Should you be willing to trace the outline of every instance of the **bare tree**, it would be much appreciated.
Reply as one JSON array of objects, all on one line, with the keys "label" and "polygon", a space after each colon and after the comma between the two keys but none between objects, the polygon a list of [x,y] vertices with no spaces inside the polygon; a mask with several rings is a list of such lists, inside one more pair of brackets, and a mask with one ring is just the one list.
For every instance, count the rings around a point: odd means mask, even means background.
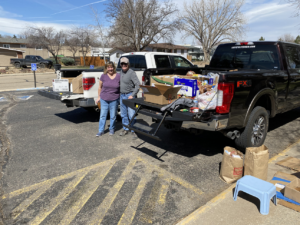
[{"label": "bare tree", "polygon": [[90,50],[91,45],[92,45],[95,38],[94,31],[88,27],[83,27],[77,26],[79,27],[74,27],[72,30],[72,36],[73,34],[74,38],[77,38],[79,42],[79,49],[83,56],[84,66],[86,65],[85,62],[85,58],[87,54]]},{"label": "bare tree", "polygon": [[59,53],[60,49],[61,50],[65,40],[65,32],[61,30],[62,31],[58,31],[51,27],[39,27],[41,28],[35,27],[30,27],[26,30],[28,30],[27,34],[31,34],[27,37],[30,45],[36,47],[41,47],[48,50],[52,55],[55,59],[56,63],[58,63],[57,57]]},{"label": "bare tree", "polygon": [[106,16],[114,21],[110,34],[115,39],[114,41],[120,45],[130,47],[136,51],[142,51],[152,42],[157,42],[161,39],[167,40],[171,42],[174,35],[179,24],[179,19],[172,17],[178,10],[171,0],[110,0],[107,5]]},{"label": "bare tree", "polygon": [[70,52],[72,52],[72,53],[74,60],[75,61],[76,61],[75,56],[78,51],[79,51],[80,47],[80,43],[79,39],[72,34],[73,31],[68,31],[68,33],[67,37],[65,41],[65,45]]},{"label": "bare tree", "polygon": [[106,62],[105,47],[107,47],[111,45],[111,41],[112,41],[108,34],[109,33],[108,29],[104,27],[103,23],[101,22],[101,18],[99,13],[98,12],[96,8],[91,7],[92,13],[93,18],[96,24],[96,25],[92,26],[95,28],[95,32],[98,34],[99,40],[100,38],[99,44],[102,49],[102,53],[104,61],[105,62]]},{"label": "bare tree", "polygon": [[291,3],[296,11],[295,17],[296,16],[300,16],[300,0],[287,0],[287,2]]},{"label": "bare tree", "polygon": [[278,41],[279,39],[279,41],[288,42],[294,43],[295,39],[295,37],[288,33],[285,34],[279,37]]},{"label": "bare tree", "polygon": [[209,61],[210,52],[212,51],[213,47],[217,46],[220,43],[226,41],[233,41],[240,40],[244,34],[246,22],[241,11],[241,7],[244,5],[244,0],[195,0],[189,4],[185,3],[184,6],[184,12],[181,16],[182,22],[182,28],[185,32],[184,37],[192,36],[196,38],[202,45],[204,53],[204,57],[205,61]]}]

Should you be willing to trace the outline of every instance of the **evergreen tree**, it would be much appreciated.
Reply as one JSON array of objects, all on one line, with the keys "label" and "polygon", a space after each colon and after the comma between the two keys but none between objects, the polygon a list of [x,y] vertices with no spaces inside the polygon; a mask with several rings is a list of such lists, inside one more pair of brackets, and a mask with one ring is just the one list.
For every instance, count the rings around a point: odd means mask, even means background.
[{"label": "evergreen tree", "polygon": [[266,41],[264,40],[266,39],[261,36],[259,40],[260,41]]},{"label": "evergreen tree", "polygon": [[16,35],[13,35],[13,38],[17,38]]},{"label": "evergreen tree", "polygon": [[300,44],[300,35],[298,35],[295,40],[296,45],[297,44]]}]

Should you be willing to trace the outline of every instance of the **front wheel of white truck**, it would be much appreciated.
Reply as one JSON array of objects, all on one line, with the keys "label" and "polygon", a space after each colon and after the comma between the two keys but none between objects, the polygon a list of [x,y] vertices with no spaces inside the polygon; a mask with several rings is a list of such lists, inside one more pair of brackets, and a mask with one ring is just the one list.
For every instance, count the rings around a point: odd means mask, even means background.
[{"label": "front wheel of white truck", "polygon": [[240,137],[236,139],[235,140],[236,147],[243,151],[248,147],[258,147],[264,144],[264,142],[266,138],[269,125],[269,115],[266,109],[262,107],[258,106],[254,108],[249,117],[249,119],[245,128],[241,133]]}]

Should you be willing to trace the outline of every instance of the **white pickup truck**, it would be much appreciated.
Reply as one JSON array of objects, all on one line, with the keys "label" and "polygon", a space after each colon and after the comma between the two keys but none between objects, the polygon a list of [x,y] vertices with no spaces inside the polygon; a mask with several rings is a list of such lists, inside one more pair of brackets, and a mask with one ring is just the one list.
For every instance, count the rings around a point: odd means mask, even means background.
[{"label": "white pickup truck", "polygon": [[[98,96],[98,88],[99,80],[103,72],[98,70],[94,72],[94,70],[81,70],[76,69],[72,70],[65,70],[57,71],[57,75],[60,80],[67,76],[72,77],[75,73],[75,77],[81,74],[83,75],[83,94],[77,94],[70,92],[61,94],[54,92],[50,90],[40,90],[38,93],[43,96],[60,100],[68,107],[80,107],[84,108],[89,111],[97,111],[99,110],[95,102]],[[158,52],[133,52],[123,54],[120,59],[124,57],[128,58],[130,62],[130,68],[135,71],[141,84],[145,83],[144,76],[144,71],[147,69],[162,69],[166,70],[167,74],[186,74],[186,68],[197,67],[184,57],[178,54]],[[117,72],[121,70],[120,64],[120,60],[118,61]],[[140,91],[137,97],[142,97],[142,92]]]}]

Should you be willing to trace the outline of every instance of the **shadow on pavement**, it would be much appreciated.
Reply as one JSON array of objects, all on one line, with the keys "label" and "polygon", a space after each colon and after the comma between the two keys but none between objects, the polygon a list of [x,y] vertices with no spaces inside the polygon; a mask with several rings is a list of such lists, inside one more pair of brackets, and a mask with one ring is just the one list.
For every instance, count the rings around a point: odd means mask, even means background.
[{"label": "shadow on pavement", "polygon": [[269,125],[269,132],[278,128],[282,126],[299,118],[300,118],[300,108],[299,108],[292,110],[285,113],[279,114],[274,117],[275,118],[270,118]]},{"label": "shadow on pavement", "polygon": [[76,124],[78,124],[86,122],[99,122],[99,113],[95,112],[89,112],[84,109],[80,108],[76,108],[76,109],[64,113],[60,113],[56,114],[55,115],[61,118]]}]

